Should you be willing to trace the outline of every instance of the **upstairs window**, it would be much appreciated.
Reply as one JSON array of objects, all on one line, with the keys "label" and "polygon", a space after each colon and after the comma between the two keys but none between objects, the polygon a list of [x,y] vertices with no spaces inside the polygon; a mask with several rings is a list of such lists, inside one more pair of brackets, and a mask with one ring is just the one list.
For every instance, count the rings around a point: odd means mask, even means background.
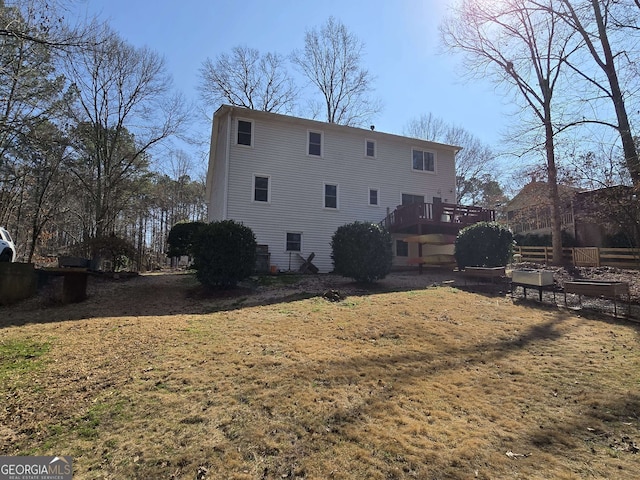
[{"label": "upstairs window", "polygon": [[365,155],[366,157],[375,158],[376,156],[376,142],[373,140],[366,140],[365,143]]},{"label": "upstairs window", "polygon": [[326,184],[324,186],[324,208],[338,209],[338,185]]},{"label": "upstairs window", "polygon": [[269,202],[269,177],[259,176],[254,176],[254,194],[253,198],[255,202]]},{"label": "upstairs window", "polygon": [[435,172],[435,152],[412,149],[412,166],[413,170],[416,170],[428,172]]},{"label": "upstairs window", "polygon": [[237,144],[240,145],[252,146],[252,122],[243,120],[238,120],[237,127]]},{"label": "upstairs window", "polygon": [[308,133],[308,154],[316,156],[322,156],[322,133],[318,132],[310,131]]},{"label": "upstairs window", "polygon": [[287,232],[286,237],[286,251],[291,252],[301,252],[302,233]]}]

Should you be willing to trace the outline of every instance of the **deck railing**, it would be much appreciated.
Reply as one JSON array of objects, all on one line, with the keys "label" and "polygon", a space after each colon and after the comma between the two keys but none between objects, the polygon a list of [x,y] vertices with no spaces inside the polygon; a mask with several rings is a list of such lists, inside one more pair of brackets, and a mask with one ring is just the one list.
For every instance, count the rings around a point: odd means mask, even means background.
[{"label": "deck railing", "polygon": [[382,223],[388,230],[396,230],[415,225],[421,224],[436,223],[455,224],[460,227],[462,227],[483,221],[495,221],[495,211],[473,206],[467,206],[443,203],[412,203],[414,204],[403,205],[398,207],[385,218]]}]

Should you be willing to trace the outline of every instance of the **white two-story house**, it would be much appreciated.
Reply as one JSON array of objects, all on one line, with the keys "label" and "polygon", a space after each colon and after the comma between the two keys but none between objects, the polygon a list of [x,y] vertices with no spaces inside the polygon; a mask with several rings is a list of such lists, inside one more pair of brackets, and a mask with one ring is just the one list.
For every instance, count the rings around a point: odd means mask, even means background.
[{"label": "white two-story house", "polygon": [[[313,253],[313,264],[322,272],[332,271],[331,237],[339,226],[356,221],[383,222],[394,235],[394,266],[408,265],[407,259],[420,254],[421,246],[403,242],[403,237],[434,232],[457,233],[461,225],[460,216],[449,207],[455,207],[455,156],[459,147],[388,134],[369,129],[356,128],[289,116],[224,105],[214,113],[207,181],[208,221],[232,219],[253,229],[258,244],[268,251],[271,265],[282,271],[295,270]],[[397,210],[399,206],[412,204],[409,210]]]}]

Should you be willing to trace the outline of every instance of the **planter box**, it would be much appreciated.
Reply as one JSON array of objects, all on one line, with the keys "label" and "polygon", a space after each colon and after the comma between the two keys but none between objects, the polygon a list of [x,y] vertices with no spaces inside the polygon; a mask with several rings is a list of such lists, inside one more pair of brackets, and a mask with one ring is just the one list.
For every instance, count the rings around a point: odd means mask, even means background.
[{"label": "planter box", "polygon": [[554,285],[553,271],[536,270],[512,270],[512,282],[525,285],[539,286]]},{"label": "planter box", "polygon": [[498,267],[472,267],[467,267],[462,271],[463,275],[470,277],[483,278],[503,278],[506,274],[504,266]]},{"label": "planter box", "polygon": [[625,295],[629,296],[629,284],[626,282],[620,282],[593,280],[576,280],[564,282],[564,288],[566,293],[596,297],[602,297],[614,299]]}]

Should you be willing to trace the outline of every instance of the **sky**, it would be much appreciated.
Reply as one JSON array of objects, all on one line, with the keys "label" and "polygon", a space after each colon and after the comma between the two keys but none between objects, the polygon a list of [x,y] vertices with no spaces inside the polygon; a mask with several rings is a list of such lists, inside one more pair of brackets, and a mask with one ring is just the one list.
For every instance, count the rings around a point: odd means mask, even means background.
[{"label": "sky", "polygon": [[[509,119],[505,97],[489,83],[465,80],[460,56],[444,53],[439,39],[438,26],[452,0],[325,0],[321,3],[302,0],[185,0],[179,2],[165,0],[84,0],[81,7],[105,20],[127,41],[137,47],[149,47],[163,56],[177,88],[191,101],[198,102],[198,70],[206,58],[213,59],[239,45],[258,49],[262,53],[275,52],[288,56],[294,49],[303,49],[305,32],[312,28],[320,28],[331,15],[339,20],[365,44],[363,65],[374,77],[375,96],[381,100],[384,109],[372,122],[378,131],[401,134],[411,120],[430,113],[450,124],[462,127],[490,146],[497,147]],[[211,128],[202,124],[192,127],[208,138]]]}]

